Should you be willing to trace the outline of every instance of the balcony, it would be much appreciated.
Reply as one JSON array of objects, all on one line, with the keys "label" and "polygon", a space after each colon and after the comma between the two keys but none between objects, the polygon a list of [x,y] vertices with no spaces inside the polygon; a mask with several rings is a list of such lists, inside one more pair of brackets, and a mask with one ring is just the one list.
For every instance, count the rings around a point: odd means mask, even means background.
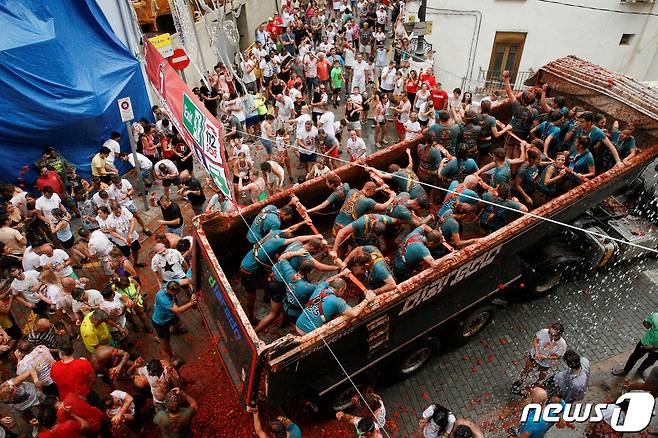
[{"label": "balcony", "polygon": [[[488,95],[497,90],[504,93],[504,83],[502,77],[502,71],[496,70],[489,70],[480,68],[479,71],[475,89],[475,94],[480,95]],[[529,70],[527,71],[511,71],[510,81],[513,91],[522,91],[530,88],[524,84],[525,80],[534,74],[534,70]]]}]

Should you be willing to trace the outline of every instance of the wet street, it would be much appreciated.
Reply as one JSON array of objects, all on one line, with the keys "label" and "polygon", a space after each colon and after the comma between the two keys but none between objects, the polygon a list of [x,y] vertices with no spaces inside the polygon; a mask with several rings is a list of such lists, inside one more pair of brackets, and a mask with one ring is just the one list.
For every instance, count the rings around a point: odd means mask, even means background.
[{"label": "wet street", "polygon": [[[500,409],[519,398],[510,394],[509,389],[523,367],[523,354],[529,349],[535,332],[553,322],[561,322],[565,328],[564,337],[569,348],[590,359],[593,366],[586,401],[602,401],[602,397],[615,398],[619,393],[617,389],[624,379],[609,375],[610,364],[624,361],[645,330],[642,326],[642,319],[658,308],[658,259],[644,258],[590,273],[585,278],[559,285],[551,294],[534,300],[514,303],[498,307],[492,323],[468,344],[455,348],[445,348],[411,378],[378,390],[386,403],[391,432],[398,436],[419,436],[418,420],[423,410],[431,403],[438,403],[452,410],[456,416],[470,417],[482,425],[487,436],[506,436],[506,428],[517,425],[515,415],[500,419]],[[546,436],[577,436],[574,430],[561,431],[553,428]],[[561,362],[559,370],[565,368]]]}]

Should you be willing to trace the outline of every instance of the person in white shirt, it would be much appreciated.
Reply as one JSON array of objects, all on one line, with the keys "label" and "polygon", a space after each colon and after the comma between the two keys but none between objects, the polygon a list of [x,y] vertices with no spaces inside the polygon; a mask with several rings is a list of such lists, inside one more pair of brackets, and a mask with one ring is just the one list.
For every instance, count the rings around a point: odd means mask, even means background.
[{"label": "person in white shirt", "polygon": [[109,194],[107,190],[99,190],[101,191],[95,193],[92,197],[92,201],[95,207],[99,208],[104,206],[109,208],[111,203],[111,200]]},{"label": "person in white shirt", "polygon": [[422,412],[422,418],[419,423],[423,432],[423,438],[438,438],[451,433],[455,424],[456,418],[448,409],[440,405],[432,404]]},{"label": "person in white shirt", "polygon": [[47,395],[57,395],[57,389],[50,375],[51,367],[55,360],[52,355],[49,348],[45,345],[40,345],[34,346],[26,339],[22,339],[17,344],[17,348],[14,353],[17,360],[16,370],[16,374],[20,375],[33,369],[37,372],[38,380],[43,384],[42,392]]},{"label": "person in white shirt", "polygon": [[391,61],[388,65],[382,69],[381,75],[381,79],[380,88],[382,92],[390,95],[393,91],[395,87],[397,69],[395,67],[395,61]]},{"label": "person in white shirt", "polygon": [[41,316],[46,316],[51,304],[45,295],[41,294],[40,290],[41,284],[39,280],[39,272],[35,271],[24,271],[20,268],[15,266],[10,268],[9,274],[12,279],[10,287],[13,294],[17,301],[29,308],[35,313]]},{"label": "person in white shirt", "polygon": [[35,205],[35,209],[37,213],[37,217],[46,224],[50,223],[52,219],[52,211],[54,208],[58,208],[62,211],[67,211],[63,205],[60,197],[57,193],[53,193],[52,187],[46,186],[42,189],[42,196],[36,199]]},{"label": "person in white shirt", "polygon": [[179,178],[179,172],[175,164],[171,160],[167,159],[163,159],[155,163],[153,170],[153,175],[155,179],[162,180],[164,197],[165,196],[169,197],[170,193],[170,186],[173,184],[177,185],[180,183]]},{"label": "person in white shirt", "polygon": [[368,62],[364,61],[361,52],[357,56],[356,61],[352,67],[352,82],[351,87],[353,88],[357,87],[361,90],[366,90],[366,78],[368,67]]},{"label": "person in white shirt", "polygon": [[305,128],[306,122],[312,121],[312,116],[310,115],[311,109],[309,105],[304,105],[301,109],[301,114],[294,119],[290,120],[290,123],[296,123],[295,136],[299,137]]},{"label": "person in white shirt", "polygon": [[132,134],[134,139],[136,143],[139,143],[140,135],[144,134],[145,130],[144,128],[149,124],[148,120],[144,118],[141,118],[138,122],[134,122],[131,127],[132,129]]},{"label": "person in white shirt", "polygon": [[112,183],[108,189],[107,192],[109,196],[110,200],[117,202],[123,207],[129,210],[133,215],[142,228],[144,233],[149,237],[152,233],[147,228],[147,227],[140,215],[139,215],[132,198],[135,192],[135,191],[131,183],[126,179],[124,179],[117,175],[116,175],[111,178]]},{"label": "person in white shirt", "polygon": [[417,113],[413,111],[410,115],[410,119],[404,123],[405,133],[405,140],[411,140],[416,138],[420,136],[422,131],[420,123],[418,120]]},{"label": "person in white shirt", "polygon": [[53,271],[62,277],[70,277],[78,280],[78,277],[71,266],[71,260],[66,251],[59,249],[53,249],[52,244],[45,244],[39,247],[41,268],[43,270],[48,269]]},{"label": "person in white shirt", "polygon": [[171,123],[168,118],[164,118],[156,122],[156,132],[157,132],[161,135],[173,136],[173,132],[172,128]]},{"label": "person in white shirt", "polygon": [[350,155],[350,161],[353,162],[365,157],[367,152],[367,148],[365,143],[363,139],[357,136],[355,129],[350,132],[350,138],[347,140],[346,145],[348,152]]},{"label": "person in white shirt", "polygon": [[278,192],[282,190],[283,185],[285,181],[285,172],[283,168],[280,164],[272,160],[262,162],[260,168],[264,175],[270,194],[271,195]]},{"label": "person in white shirt", "polygon": [[[140,175],[147,189],[151,187],[151,183],[149,180],[153,166],[153,163],[145,156],[137,151],[137,158],[139,163],[140,169]],[[121,153],[118,155],[118,159],[125,162],[127,161],[134,169],[135,167],[135,162],[134,157],[132,153]]]},{"label": "person in white shirt", "polygon": [[403,140],[405,136],[405,123],[409,120],[409,116],[411,111],[411,103],[408,98],[407,94],[402,94],[398,106],[392,109],[398,116],[396,123],[396,129],[398,136],[399,141]]},{"label": "person in white shirt", "polygon": [[307,174],[309,170],[309,163],[315,163],[317,159],[316,151],[317,145],[318,130],[313,124],[311,120],[307,120],[305,123],[305,129],[298,133],[297,142],[298,147],[297,151],[300,162],[304,167]]},{"label": "person in white shirt", "polygon": [[103,406],[104,404],[106,414],[114,426],[114,424],[132,423],[135,416],[135,404],[132,396],[124,391],[118,390],[114,390],[107,396],[103,398]]},{"label": "person in white shirt", "polygon": [[88,252],[91,257],[100,260],[103,271],[106,275],[110,275],[114,272],[110,265],[112,259],[110,254],[115,244],[100,230],[89,231],[87,228],[82,228],[78,231],[78,235],[87,243]]},{"label": "person in white shirt", "polygon": [[310,180],[310,179],[323,176],[332,171],[329,167],[328,167],[322,162],[318,162],[314,164],[309,172],[306,177],[306,180]]},{"label": "person in white shirt", "polygon": [[131,212],[118,204],[114,204],[111,213],[108,217],[106,223],[113,240],[117,245],[126,258],[132,256],[133,262],[133,266],[140,267],[146,266],[139,262],[139,251],[141,248],[139,241],[139,235],[135,229],[136,225],[136,220]]},{"label": "person in white shirt", "polygon": [[119,132],[112,132],[110,138],[104,142],[102,146],[107,147],[110,151],[110,153],[106,159],[106,163],[110,164],[114,166],[114,162],[120,153],[120,146],[119,142],[121,135]]},{"label": "person in white shirt", "polygon": [[22,266],[24,271],[36,270],[40,268],[41,263],[40,262],[40,256],[35,250],[32,246],[27,246],[23,254],[22,262]]},{"label": "person in white shirt", "polygon": [[295,113],[293,100],[288,96],[281,94],[276,96],[275,95],[276,104],[275,108],[277,119],[283,127],[287,127],[287,123],[290,119],[294,117]]},{"label": "person in white shirt", "polygon": [[151,261],[151,270],[157,274],[162,284],[165,284],[171,281],[176,281],[182,286],[188,285],[192,279],[187,279],[188,266],[180,252],[172,248],[167,248],[161,243],[157,243],[154,248],[155,253]]},{"label": "person in white shirt", "polygon": [[326,134],[332,137],[335,137],[335,114],[331,111],[327,111],[321,115],[318,120],[318,125],[316,126],[320,129],[323,129]]}]

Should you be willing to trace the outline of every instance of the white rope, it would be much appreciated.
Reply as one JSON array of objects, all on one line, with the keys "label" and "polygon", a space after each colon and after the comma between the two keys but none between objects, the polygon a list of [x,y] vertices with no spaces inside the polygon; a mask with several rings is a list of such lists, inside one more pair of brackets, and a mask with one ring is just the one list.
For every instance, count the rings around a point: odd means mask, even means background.
[{"label": "white rope", "polygon": [[[394,175],[386,171],[378,170],[382,174],[417,183],[435,189],[487,204],[498,208],[502,208],[513,212],[518,213],[558,225],[586,233],[590,235],[628,245],[646,251],[658,254],[658,250],[600,233],[546,217],[530,212],[525,212],[503,205],[477,197],[472,196],[454,191],[447,188],[439,187],[425,182],[414,180],[398,175]],[[358,162],[350,162],[344,159],[331,157],[316,150],[315,154],[348,164],[354,164],[367,170],[367,166]],[[239,130],[237,132],[261,139],[262,137]],[[289,143],[285,143],[289,146],[302,151],[301,147]]]}]

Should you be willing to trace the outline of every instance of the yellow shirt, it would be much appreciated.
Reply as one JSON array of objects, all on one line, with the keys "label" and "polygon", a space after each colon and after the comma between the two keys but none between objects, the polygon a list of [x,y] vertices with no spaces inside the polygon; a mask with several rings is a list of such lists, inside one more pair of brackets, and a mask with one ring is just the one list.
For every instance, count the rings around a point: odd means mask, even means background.
[{"label": "yellow shirt", "polygon": [[93,311],[86,315],[80,327],[80,333],[85,346],[89,352],[94,353],[98,345],[109,345],[113,344],[111,335],[106,323],[102,323],[95,327],[90,318],[93,313]]},{"label": "yellow shirt", "polygon": [[100,153],[98,153],[92,158],[91,165],[92,176],[102,176],[106,174],[106,159],[102,157]]}]

